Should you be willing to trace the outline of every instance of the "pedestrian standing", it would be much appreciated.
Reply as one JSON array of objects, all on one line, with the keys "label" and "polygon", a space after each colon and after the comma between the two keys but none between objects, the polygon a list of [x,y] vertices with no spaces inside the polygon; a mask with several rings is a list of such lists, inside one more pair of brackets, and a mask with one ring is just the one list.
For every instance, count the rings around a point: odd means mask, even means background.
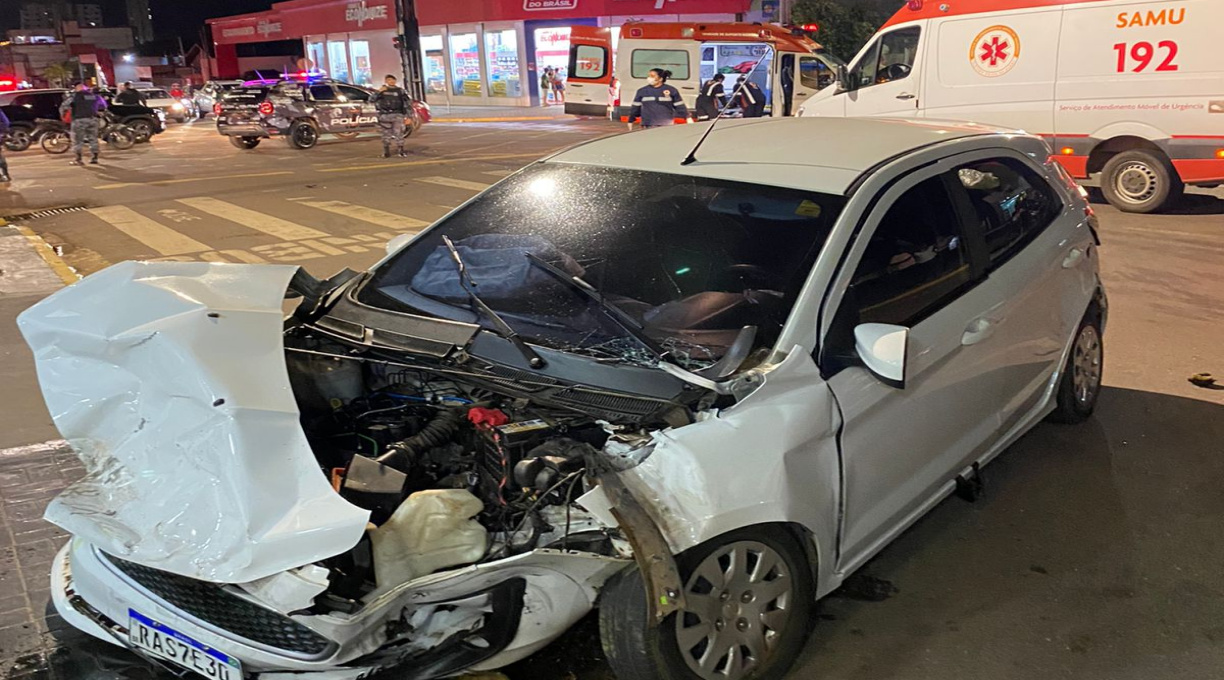
[{"label": "pedestrian standing", "polygon": [[628,124],[629,130],[633,129],[634,121],[640,117],[642,128],[660,127],[672,125],[676,119],[688,119],[688,112],[680,93],[675,87],[665,84],[671,75],[671,71],[660,68],[654,68],[649,71],[647,78],[648,84],[637,91],[629,117]]},{"label": "pedestrian standing", "polygon": [[406,91],[398,86],[396,76],[388,74],[384,80],[384,84],[378,91],[374,99],[374,104],[377,112],[383,148],[382,158],[390,157],[392,144],[396,147],[399,156],[404,157],[405,120],[411,107],[411,101]]},{"label": "pedestrian standing", "polygon": [[552,73],[552,86],[557,103],[564,105],[565,101],[565,83],[562,75],[560,69],[555,69]]},{"label": "pedestrian standing", "polygon": [[609,83],[608,92],[608,116],[610,120],[614,120],[618,109],[620,105],[621,95],[621,88],[620,81],[614,76],[612,76]]},{"label": "pedestrian standing", "polygon": [[3,110],[0,110],[0,184],[11,182],[8,170],[7,161],[4,154],[4,143],[11,129],[10,122]]},{"label": "pedestrian standing", "polygon": [[737,83],[739,90],[739,102],[744,118],[754,118],[763,116],[766,104],[764,93],[756,83],[740,75]]},{"label": "pedestrian standing", "polygon": [[697,99],[695,109],[695,117],[697,121],[711,120],[717,118],[721,109],[725,104],[725,92],[723,84],[726,77],[722,74],[717,74],[704,84]]},{"label": "pedestrian standing", "polygon": [[551,67],[546,67],[541,75],[540,84],[540,95],[544,106],[548,106],[550,97],[552,92],[552,86],[553,80]]},{"label": "pedestrian standing", "polygon": [[91,164],[97,164],[99,160],[99,144],[98,140],[100,125],[99,116],[107,107],[105,100],[98,94],[92,91],[84,81],[76,84],[75,92],[61,104],[60,110],[61,114],[68,113],[71,117],[71,132],[72,146],[75,157],[71,164],[81,165],[83,146],[88,141],[91,151]]}]

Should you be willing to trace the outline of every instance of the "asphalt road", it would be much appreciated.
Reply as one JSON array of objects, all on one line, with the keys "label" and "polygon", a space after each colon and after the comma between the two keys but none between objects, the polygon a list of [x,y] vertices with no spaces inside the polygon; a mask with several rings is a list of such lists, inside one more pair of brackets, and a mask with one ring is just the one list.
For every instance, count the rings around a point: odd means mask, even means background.
[{"label": "asphalt road", "polygon": [[[1103,270],[1111,301],[1104,391],[1096,417],[1080,427],[1041,425],[986,469],[986,496],[973,504],[950,498],[863,569],[868,578],[820,603],[811,640],[791,677],[848,680],[933,680],[954,677],[999,680],[1215,680],[1224,666],[1224,540],[1224,392],[1196,387],[1187,378],[1205,371],[1224,378],[1224,190],[1197,193],[1175,214],[1133,217],[1101,204]],[[11,159],[16,182],[2,200],[21,200],[22,210],[79,204],[91,210],[33,219],[25,224],[61,248],[66,261],[86,273],[127,258],[158,258],[299,263],[318,275],[373,263],[389,235],[418,228],[533,158],[616,129],[598,122],[430,125],[411,143],[413,158],[382,161],[376,140],[327,143],[310,152],[292,151],[279,142],[243,153],[199,127],[174,128],[149,147],[104,157],[101,168],[65,168],[66,159],[24,154]],[[598,647],[597,630],[589,619],[556,644],[506,672],[513,680],[610,679]],[[73,642],[0,670],[4,677],[37,677],[52,665],[60,678],[151,678],[128,658],[74,638]],[[2,361],[10,387],[0,421],[0,449],[54,438],[39,397],[29,386],[28,358],[16,351]],[[0,345],[12,345],[11,310],[34,299],[0,300]],[[880,591],[878,602],[864,597],[863,590]]]}]

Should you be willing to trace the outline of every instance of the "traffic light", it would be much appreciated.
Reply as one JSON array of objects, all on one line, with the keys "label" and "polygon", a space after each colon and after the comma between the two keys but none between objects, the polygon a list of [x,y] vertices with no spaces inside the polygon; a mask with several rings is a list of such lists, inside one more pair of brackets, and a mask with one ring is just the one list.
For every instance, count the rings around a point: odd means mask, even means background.
[{"label": "traffic light", "polygon": [[393,37],[393,44],[396,50],[405,50],[407,43],[407,37],[401,34]]}]

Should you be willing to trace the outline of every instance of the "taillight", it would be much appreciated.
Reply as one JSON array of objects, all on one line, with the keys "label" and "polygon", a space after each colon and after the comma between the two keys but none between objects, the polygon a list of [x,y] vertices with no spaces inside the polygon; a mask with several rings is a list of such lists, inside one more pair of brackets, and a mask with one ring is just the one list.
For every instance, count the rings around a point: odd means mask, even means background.
[{"label": "taillight", "polygon": [[274,107],[271,103],[267,101],[263,101],[258,105],[258,110],[261,115],[267,116],[272,115],[274,111]]},{"label": "taillight", "polygon": [[213,111],[214,115],[220,115],[222,112],[222,107],[220,103],[216,102],[213,106]]}]

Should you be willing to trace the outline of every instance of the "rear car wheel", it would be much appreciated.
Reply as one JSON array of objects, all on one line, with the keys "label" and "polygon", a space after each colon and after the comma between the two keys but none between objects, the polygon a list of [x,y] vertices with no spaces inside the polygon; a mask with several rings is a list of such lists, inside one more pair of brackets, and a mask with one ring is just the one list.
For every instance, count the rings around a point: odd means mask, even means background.
[{"label": "rear car wheel", "polygon": [[54,131],[50,131],[43,134],[40,138],[40,144],[42,148],[46,153],[56,155],[65,153],[70,149],[71,143],[70,136],[67,132]]},{"label": "rear car wheel", "polygon": [[603,649],[617,677],[623,680],[781,680],[793,663],[806,640],[814,601],[814,587],[805,550],[791,534],[777,526],[745,528],[722,536],[683,554],[677,562],[685,581],[686,609],[670,616],[659,626],[649,620],[645,591],[640,571],[635,567],[625,570],[607,583],[602,591],[599,617]]},{"label": "rear car wheel", "polygon": [[1069,424],[1082,423],[1093,414],[1100,393],[1104,360],[1104,348],[1100,314],[1095,305],[1082,320],[1058,386],[1056,408],[1050,416],[1051,421]]},{"label": "rear car wheel", "polygon": [[144,143],[149,142],[153,134],[153,126],[150,121],[137,119],[127,122],[128,126],[132,129],[136,143]]},{"label": "rear car wheel", "polygon": [[1140,149],[1120,153],[1111,158],[1104,166],[1101,187],[1106,199],[1121,211],[1145,214],[1155,212],[1179,200],[1184,192],[1184,185],[1169,161],[1159,153]]},{"label": "rear car wheel", "polygon": [[12,127],[3,141],[6,149],[13,152],[19,152],[24,151],[30,147],[32,143],[32,137],[29,131],[23,128]]},{"label": "rear car wheel", "polygon": [[238,148],[248,150],[253,149],[259,145],[262,140],[258,137],[244,136],[246,137],[230,136],[229,140],[231,144]]},{"label": "rear car wheel", "polygon": [[319,135],[317,129],[312,123],[304,121],[294,122],[289,131],[289,139],[290,143],[294,148],[303,149],[308,149],[313,147],[317,144]]},{"label": "rear car wheel", "polygon": [[339,132],[333,134],[340,139],[349,140],[355,139],[360,136],[360,132],[353,131],[355,132]]}]

